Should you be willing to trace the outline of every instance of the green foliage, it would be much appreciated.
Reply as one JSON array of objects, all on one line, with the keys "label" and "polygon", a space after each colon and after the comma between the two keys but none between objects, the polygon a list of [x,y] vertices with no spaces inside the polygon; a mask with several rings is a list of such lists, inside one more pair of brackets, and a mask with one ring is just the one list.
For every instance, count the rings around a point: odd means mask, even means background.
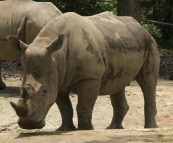
[{"label": "green foliage", "polygon": [[[161,22],[172,23],[173,23],[173,1],[171,0],[143,0],[141,1],[142,13],[142,19],[153,20]],[[169,26],[159,25],[149,23],[145,23],[143,22],[144,27],[147,29],[156,40],[159,47],[159,48],[168,49],[173,49],[173,27]]]},{"label": "green foliage", "polygon": [[75,12],[81,15],[86,16],[94,15],[95,14],[106,11],[112,11],[113,13],[117,13],[117,0],[98,0],[100,1],[92,0],[72,0],[74,1],[68,0],[37,0],[35,1],[40,1],[44,2],[46,1],[50,1],[60,9],[63,13],[68,12]]},{"label": "green foliage", "polygon": [[155,39],[157,42],[162,36],[162,34],[160,28],[156,25],[152,24],[148,24],[147,22],[147,24],[143,22],[141,22],[142,26],[149,31],[149,32]]}]

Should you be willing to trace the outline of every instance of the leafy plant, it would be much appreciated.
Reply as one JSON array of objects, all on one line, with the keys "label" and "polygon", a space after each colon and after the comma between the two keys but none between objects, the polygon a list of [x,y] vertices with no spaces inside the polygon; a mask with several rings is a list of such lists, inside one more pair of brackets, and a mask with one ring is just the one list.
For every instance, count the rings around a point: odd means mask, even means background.
[{"label": "leafy plant", "polygon": [[117,12],[117,0],[102,0],[98,1],[92,0],[72,0],[74,1],[68,0],[35,0],[37,1],[41,1],[43,2],[50,1],[60,9],[63,13],[68,12],[75,12],[79,14],[84,16],[88,16],[92,15],[105,11],[111,11],[115,13]]}]

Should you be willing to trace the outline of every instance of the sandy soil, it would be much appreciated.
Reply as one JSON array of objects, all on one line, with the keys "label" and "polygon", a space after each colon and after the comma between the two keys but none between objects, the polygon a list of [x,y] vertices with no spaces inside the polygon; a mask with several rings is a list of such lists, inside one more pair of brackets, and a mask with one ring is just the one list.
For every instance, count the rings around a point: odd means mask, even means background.
[{"label": "sandy soil", "polygon": [[[93,143],[97,142],[99,143],[106,142],[126,142],[130,143],[151,142],[158,142],[156,143],[165,142],[173,142],[173,81],[162,80],[158,80],[157,93],[157,107],[158,113],[156,118],[159,128],[157,129],[143,130],[144,123],[143,104],[143,98],[142,93],[140,88],[136,82],[132,82],[126,89],[126,93],[128,102],[130,109],[125,117],[123,124],[125,130],[104,130],[110,124],[112,117],[112,109],[109,96],[99,96],[96,103],[94,108],[93,117],[92,121],[95,129],[94,131],[85,131],[63,132],[57,132],[54,130],[61,125],[61,119],[59,111],[55,103],[53,106],[52,106],[46,118],[46,125],[43,129],[39,130],[22,130],[16,123],[18,118],[9,103],[11,101],[17,101],[19,97],[19,87],[21,83],[20,78],[7,78],[5,81],[8,86],[6,90],[0,91],[0,142],[17,142],[15,143],[24,142],[56,142],[60,143],[89,142]],[[74,115],[73,120],[77,127],[77,117],[76,113],[77,95],[71,95],[70,97],[72,102],[74,111]]]}]

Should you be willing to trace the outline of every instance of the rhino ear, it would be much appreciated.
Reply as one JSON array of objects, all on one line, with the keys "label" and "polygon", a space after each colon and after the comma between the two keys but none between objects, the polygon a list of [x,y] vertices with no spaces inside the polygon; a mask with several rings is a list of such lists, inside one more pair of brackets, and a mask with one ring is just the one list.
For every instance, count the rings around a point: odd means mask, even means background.
[{"label": "rhino ear", "polygon": [[19,51],[23,52],[26,51],[27,47],[28,47],[28,45],[24,43],[20,40],[19,39],[16,35],[11,35],[13,36],[7,36],[7,38],[6,39],[10,41],[11,45],[12,48]]},{"label": "rhino ear", "polygon": [[54,52],[58,50],[62,47],[64,38],[64,34],[62,34],[60,35],[47,46],[48,53],[52,54]]}]

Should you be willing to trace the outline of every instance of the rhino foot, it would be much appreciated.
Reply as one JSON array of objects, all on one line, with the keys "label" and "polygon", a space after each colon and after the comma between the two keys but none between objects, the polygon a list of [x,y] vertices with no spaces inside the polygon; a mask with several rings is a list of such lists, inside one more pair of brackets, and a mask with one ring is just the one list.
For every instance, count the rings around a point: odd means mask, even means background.
[{"label": "rhino foot", "polygon": [[6,84],[1,80],[0,81],[0,90],[2,90],[6,88]]},{"label": "rhino foot", "polygon": [[122,125],[111,125],[106,128],[107,129],[124,129]]},{"label": "rhino foot", "polygon": [[154,124],[145,125],[144,128],[158,128],[157,124],[154,123]]},{"label": "rhino foot", "polygon": [[73,125],[65,126],[66,125],[62,125],[57,129],[55,130],[58,131],[75,131],[76,129],[77,128]]},{"label": "rhino foot", "polygon": [[94,130],[93,126],[78,126],[77,130]]}]

